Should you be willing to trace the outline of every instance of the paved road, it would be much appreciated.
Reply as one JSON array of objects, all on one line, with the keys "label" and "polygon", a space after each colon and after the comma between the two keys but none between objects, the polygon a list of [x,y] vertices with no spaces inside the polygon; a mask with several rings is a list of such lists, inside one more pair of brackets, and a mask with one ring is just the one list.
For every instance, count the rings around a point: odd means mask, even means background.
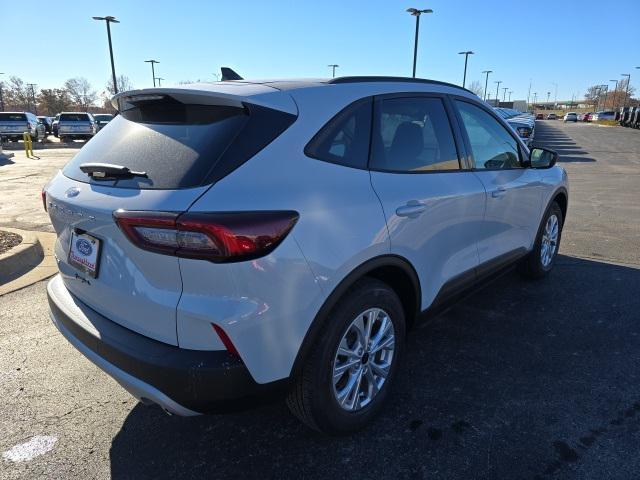
[{"label": "paved road", "polygon": [[640,183],[640,132],[541,121],[540,140],[560,151],[571,178],[570,212],[556,269],[544,282],[526,282],[514,274],[507,275],[445,315],[411,333],[403,370],[387,411],[368,430],[349,438],[324,438],[302,427],[280,403],[240,414],[185,419],[167,416],[156,408],[139,405],[62,339],[48,320],[43,283],[0,298],[0,395],[3,401],[0,419],[0,453],[40,435],[50,437],[40,442],[52,450],[31,460],[18,463],[0,459],[0,478],[8,478],[284,478],[488,478],[557,478],[630,479],[640,471],[640,300],[640,262],[638,258],[640,215],[636,206]]}]

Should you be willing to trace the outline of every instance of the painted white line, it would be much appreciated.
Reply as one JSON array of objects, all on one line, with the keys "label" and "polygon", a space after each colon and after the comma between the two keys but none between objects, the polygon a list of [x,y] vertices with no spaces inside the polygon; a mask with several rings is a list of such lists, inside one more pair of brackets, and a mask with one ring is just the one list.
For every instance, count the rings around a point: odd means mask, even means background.
[{"label": "painted white line", "polygon": [[58,438],[54,436],[35,436],[27,442],[17,445],[2,453],[2,458],[15,462],[29,461],[36,457],[44,454],[53,449],[53,448]]}]

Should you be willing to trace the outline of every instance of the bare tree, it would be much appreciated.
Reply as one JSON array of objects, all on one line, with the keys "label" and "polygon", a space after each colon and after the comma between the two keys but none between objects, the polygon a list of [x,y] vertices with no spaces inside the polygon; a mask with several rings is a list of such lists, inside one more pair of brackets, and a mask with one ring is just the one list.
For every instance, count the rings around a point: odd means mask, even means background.
[{"label": "bare tree", "polygon": [[481,97],[483,93],[483,87],[482,83],[478,80],[473,80],[468,87],[468,89],[478,96]]},{"label": "bare tree", "polygon": [[37,98],[38,106],[38,110],[48,115],[52,116],[66,110],[70,110],[72,107],[72,103],[66,90],[57,88],[55,89],[42,89]]},{"label": "bare tree", "polygon": [[5,110],[24,111],[30,110],[31,106],[31,90],[20,77],[12,76],[7,83],[3,86]]},{"label": "bare tree", "polygon": [[64,84],[64,87],[73,105],[82,110],[88,110],[90,106],[94,104],[98,98],[97,93],[92,87],[88,80],[82,77],[78,77],[67,80]]},{"label": "bare tree", "polygon": [[[118,90],[118,92],[122,92],[135,89],[131,81],[128,76],[123,75],[119,75],[116,79]],[[110,78],[105,85],[105,91],[112,97],[115,93],[113,87],[113,82]]]}]

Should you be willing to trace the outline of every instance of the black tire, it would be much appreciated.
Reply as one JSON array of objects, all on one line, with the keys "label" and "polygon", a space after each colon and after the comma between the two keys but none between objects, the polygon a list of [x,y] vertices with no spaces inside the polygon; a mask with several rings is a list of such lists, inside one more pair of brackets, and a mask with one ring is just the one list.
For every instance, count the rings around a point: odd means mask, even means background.
[{"label": "black tire", "polygon": [[[549,273],[553,267],[556,259],[560,244],[564,219],[562,213],[562,211],[557,202],[553,201],[543,217],[533,249],[519,265],[519,271],[524,277],[532,279],[538,279],[543,277]],[[545,232],[545,228],[549,219],[552,215],[556,216],[558,223],[558,229],[557,240],[554,253],[549,263],[545,265],[542,260],[542,249],[543,237]]]},{"label": "black tire", "polygon": [[[397,295],[387,284],[372,278],[364,278],[348,290],[324,319],[324,329],[305,361],[300,373],[295,379],[287,398],[287,404],[292,413],[304,423],[313,429],[331,435],[340,435],[352,433],[362,428],[380,412],[392,386],[403,351],[406,325],[401,302]],[[356,411],[347,411],[340,406],[334,394],[332,379],[333,368],[338,346],[353,320],[370,308],[380,308],[387,314],[393,325],[395,338],[393,355],[388,375],[377,394],[373,396],[370,403]]]}]

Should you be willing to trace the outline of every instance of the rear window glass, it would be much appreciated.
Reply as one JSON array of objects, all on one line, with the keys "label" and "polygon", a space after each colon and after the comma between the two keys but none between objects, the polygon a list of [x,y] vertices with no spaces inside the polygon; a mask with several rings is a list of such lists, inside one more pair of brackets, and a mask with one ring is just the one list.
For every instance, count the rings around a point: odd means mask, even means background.
[{"label": "rear window glass", "polygon": [[0,113],[0,121],[26,121],[27,119],[25,114],[17,113]]},{"label": "rear window glass", "polygon": [[72,122],[77,121],[81,121],[86,122],[90,120],[87,114],[79,113],[71,113],[67,114],[61,114],[60,117],[60,121],[70,121]]},{"label": "rear window glass", "polygon": [[113,117],[112,115],[104,114],[98,114],[93,116],[96,121],[109,121],[113,119]]},{"label": "rear window glass", "polygon": [[[194,187],[203,184],[223,153],[243,127],[249,117],[245,109],[237,107],[219,106],[184,105],[177,103],[139,105],[123,112],[112,120],[64,167],[63,174],[78,181],[128,188],[153,189],[173,189]],[[108,163],[127,167],[131,170],[146,172],[148,178],[138,177],[106,181],[92,180],[78,168],[82,164],[92,162]]]}]

